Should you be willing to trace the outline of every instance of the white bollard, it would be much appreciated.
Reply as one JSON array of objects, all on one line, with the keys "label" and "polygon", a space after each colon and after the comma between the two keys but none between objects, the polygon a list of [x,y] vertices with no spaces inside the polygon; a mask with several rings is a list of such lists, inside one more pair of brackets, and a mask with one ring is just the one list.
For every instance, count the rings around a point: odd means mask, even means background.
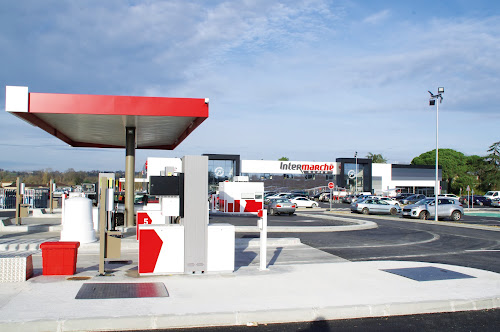
[{"label": "white bollard", "polygon": [[260,231],[260,268],[259,268],[261,271],[266,270],[268,270],[266,266],[267,264],[267,211],[268,210],[264,209],[263,210],[259,210],[258,215],[261,219],[258,219],[258,224]]}]

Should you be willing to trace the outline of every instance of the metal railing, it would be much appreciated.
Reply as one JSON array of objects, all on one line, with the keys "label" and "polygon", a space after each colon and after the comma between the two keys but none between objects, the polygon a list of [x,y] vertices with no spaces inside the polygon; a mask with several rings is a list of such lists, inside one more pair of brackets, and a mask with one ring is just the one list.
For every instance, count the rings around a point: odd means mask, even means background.
[{"label": "metal railing", "polygon": [[[25,189],[25,194],[24,192],[22,204],[26,204],[30,206],[30,208],[48,208],[49,193],[49,189]],[[16,189],[0,189],[0,209],[12,209],[16,208]]]}]

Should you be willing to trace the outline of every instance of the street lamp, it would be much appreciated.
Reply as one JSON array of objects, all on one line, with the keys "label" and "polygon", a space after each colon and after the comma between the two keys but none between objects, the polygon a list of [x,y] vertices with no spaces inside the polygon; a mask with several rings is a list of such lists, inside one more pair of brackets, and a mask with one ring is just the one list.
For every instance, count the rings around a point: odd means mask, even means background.
[{"label": "street lamp", "polygon": [[357,150],[355,153],[355,194],[357,194],[357,176],[358,172],[357,159]]},{"label": "street lamp", "polygon": [[[444,92],[444,87],[438,87],[438,92],[435,96],[432,92],[428,91],[431,96],[429,101],[429,105],[432,106],[436,105],[436,155],[435,176],[435,221],[438,221],[438,197],[439,191],[438,168],[438,119],[439,105],[443,99],[442,95]],[[439,103],[435,103],[437,99],[439,99]]]}]

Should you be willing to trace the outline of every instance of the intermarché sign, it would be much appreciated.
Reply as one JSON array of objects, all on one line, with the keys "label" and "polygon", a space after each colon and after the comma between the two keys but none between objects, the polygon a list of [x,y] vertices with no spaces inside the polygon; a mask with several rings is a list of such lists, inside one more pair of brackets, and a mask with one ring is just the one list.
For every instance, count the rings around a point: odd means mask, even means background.
[{"label": "intermarch\u00e9 sign", "polygon": [[302,173],[307,172],[332,172],[334,169],[334,165],[325,163],[326,164],[295,164],[290,162],[286,163],[282,162],[280,164],[280,169],[283,170],[300,170]]}]

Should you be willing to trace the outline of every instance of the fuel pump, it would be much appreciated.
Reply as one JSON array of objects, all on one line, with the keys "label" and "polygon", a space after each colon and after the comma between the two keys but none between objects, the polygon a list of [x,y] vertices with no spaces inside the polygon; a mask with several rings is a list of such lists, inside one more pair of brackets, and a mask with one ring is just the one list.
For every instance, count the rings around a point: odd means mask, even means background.
[{"label": "fuel pump", "polygon": [[114,180],[103,176],[100,180],[99,191],[99,223],[100,245],[99,275],[106,275],[104,268],[105,263],[105,259],[113,259],[120,258],[121,254],[121,242],[122,232],[115,230],[115,224],[113,215],[114,211]]},{"label": "fuel pump", "polygon": [[179,223],[180,218],[184,217],[184,173],[167,173],[167,176],[150,176],[150,186],[149,191],[151,195],[158,196],[162,215],[164,217],[168,217],[168,224]]}]

